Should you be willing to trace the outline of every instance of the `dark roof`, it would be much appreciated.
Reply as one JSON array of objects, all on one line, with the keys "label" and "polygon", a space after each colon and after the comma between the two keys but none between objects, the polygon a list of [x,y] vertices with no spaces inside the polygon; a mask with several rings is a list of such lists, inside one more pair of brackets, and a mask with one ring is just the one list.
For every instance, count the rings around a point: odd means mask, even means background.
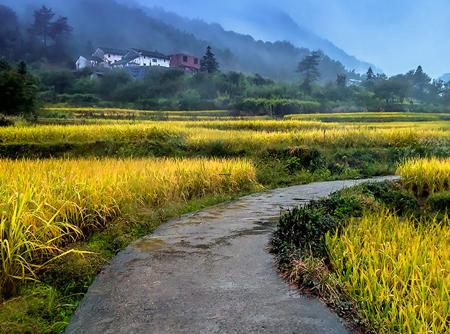
[{"label": "dark roof", "polygon": [[140,49],[133,48],[132,50],[139,53],[141,55],[147,57],[158,58],[163,59],[170,60],[170,57],[161,53],[157,51],[151,51]]},{"label": "dark roof", "polygon": [[128,52],[127,50],[117,49],[104,47],[100,47],[97,49],[101,49],[104,53],[120,55],[124,55]]}]

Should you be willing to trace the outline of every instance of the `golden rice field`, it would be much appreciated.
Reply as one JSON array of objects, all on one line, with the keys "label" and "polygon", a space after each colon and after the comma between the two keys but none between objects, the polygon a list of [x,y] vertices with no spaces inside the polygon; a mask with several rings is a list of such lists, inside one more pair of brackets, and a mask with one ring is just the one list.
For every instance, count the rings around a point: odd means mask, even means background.
[{"label": "golden rice field", "polygon": [[427,159],[415,159],[404,162],[398,168],[396,173],[402,177],[402,183],[409,189],[413,191],[419,196],[431,194],[437,192],[450,190],[450,158],[431,158]]},{"label": "golden rice field", "polygon": [[288,115],[284,118],[292,120],[308,120],[340,122],[350,121],[355,122],[369,122],[373,121],[378,122],[388,122],[409,121],[414,122],[429,121],[450,120],[450,113],[426,113],[404,112],[352,112],[350,113],[331,113],[309,114]]},{"label": "golden rice field", "polygon": [[0,292],[11,288],[17,280],[34,279],[36,273],[50,259],[63,253],[62,247],[69,243],[83,238],[86,234],[111,222],[113,218],[140,207],[157,208],[173,202],[182,202],[207,195],[237,193],[257,189],[255,168],[248,160],[186,159],[141,159],[127,160],[105,159],[87,159],[71,160],[52,159],[48,160],[0,160],[0,233],[1,249]]},{"label": "golden rice field", "polygon": [[449,315],[450,311],[450,221],[447,216],[441,221],[414,221],[413,219],[401,218],[386,212],[367,215],[361,219],[353,219],[348,226],[334,235],[327,235],[326,242],[331,261],[339,280],[356,303],[362,314],[379,333],[450,333]]},{"label": "golden rice field", "polygon": [[220,117],[229,115],[229,111],[225,110],[203,110],[181,111],[166,111],[144,110],[120,108],[102,108],[80,107],[47,107],[43,109],[42,115],[45,117],[46,114],[59,113],[65,113],[73,117],[80,118],[118,118],[127,117],[125,118],[159,116],[168,117]]},{"label": "golden rice field", "polygon": [[406,127],[396,128],[376,128],[334,125],[325,125],[321,123],[292,121],[249,121],[193,122],[144,122],[133,124],[126,123],[106,124],[71,125],[53,125],[10,127],[0,128],[0,144],[57,143],[84,143],[100,141],[127,142],[143,142],[165,136],[182,138],[187,146],[194,148],[203,147],[211,143],[218,142],[231,149],[236,150],[244,148],[264,149],[279,145],[312,145],[352,147],[358,146],[367,147],[393,147],[418,144],[433,141],[440,145],[444,145],[450,141],[450,131],[432,128],[410,128]]}]

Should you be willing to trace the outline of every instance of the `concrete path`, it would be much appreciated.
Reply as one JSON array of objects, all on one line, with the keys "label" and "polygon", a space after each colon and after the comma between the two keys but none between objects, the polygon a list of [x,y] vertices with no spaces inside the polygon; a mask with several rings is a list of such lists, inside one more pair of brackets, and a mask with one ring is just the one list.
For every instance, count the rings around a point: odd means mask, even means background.
[{"label": "concrete path", "polygon": [[174,220],[162,226],[153,234],[138,241],[116,256],[96,279],[83,300],[66,332],[71,333],[238,333],[315,333],[347,333],[339,319],[320,302],[299,295],[296,290],[287,286],[277,274],[273,258],[267,251],[268,242],[274,227],[274,222],[281,210],[325,196],[337,190],[363,182],[363,180],[326,182],[291,187],[248,196],[234,202],[218,206]]}]

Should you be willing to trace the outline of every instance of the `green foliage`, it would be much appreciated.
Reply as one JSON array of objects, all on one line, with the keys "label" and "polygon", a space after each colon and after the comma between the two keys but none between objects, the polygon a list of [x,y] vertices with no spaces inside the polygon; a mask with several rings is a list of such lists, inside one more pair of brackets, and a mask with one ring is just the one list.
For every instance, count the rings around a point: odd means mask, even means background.
[{"label": "green foliage", "polygon": [[427,200],[427,204],[431,210],[436,211],[450,211],[450,192],[446,191],[448,192],[441,192],[435,193],[429,196]]},{"label": "green foliage", "polygon": [[320,103],[313,101],[306,101],[291,99],[275,99],[253,98],[247,98],[236,104],[236,108],[241,111],[253,113],[253,114],[266,115],[282,116],[290,114],[294,114],[318,111],[320,108]]},{"label": "green foliage", "polygon": [[1,103],[0,108],[0,114],[7,116],[23,116],[27,117],[35,115],[38,108],[37,99],[37,79],[32,75],[27,72],[25,63],[21,62],[17,69],[12,68],[4,61],[0,60],[0,99]]},{"label": "green foliage", "polygon": [[219,65],[213,52],[212,53],[212,49],[209,45],[204,56],[201,60],[201,71],[204,72],[211,74],[215,73],[219,71]]}]

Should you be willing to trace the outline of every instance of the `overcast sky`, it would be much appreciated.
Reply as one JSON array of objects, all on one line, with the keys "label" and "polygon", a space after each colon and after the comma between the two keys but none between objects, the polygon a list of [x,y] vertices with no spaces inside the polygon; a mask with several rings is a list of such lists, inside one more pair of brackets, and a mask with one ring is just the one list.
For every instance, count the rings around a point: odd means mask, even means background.
[{"label": "overcast sky", "polygon": [[240,15],[251,8],[256,11],[260,5],[276,6],[290,14],[297,22],[336,44],[347,52],[361,59],[375,64],[389,74],[405,72],[421,64],[427,72],[436,77],[450,71],[450,0],[276,0],[220,0],[134,0],[149,5],[156,5],[192,18],[201,18],[209,22],[220,22],[225,28],[245,33],[247,32]]}]

